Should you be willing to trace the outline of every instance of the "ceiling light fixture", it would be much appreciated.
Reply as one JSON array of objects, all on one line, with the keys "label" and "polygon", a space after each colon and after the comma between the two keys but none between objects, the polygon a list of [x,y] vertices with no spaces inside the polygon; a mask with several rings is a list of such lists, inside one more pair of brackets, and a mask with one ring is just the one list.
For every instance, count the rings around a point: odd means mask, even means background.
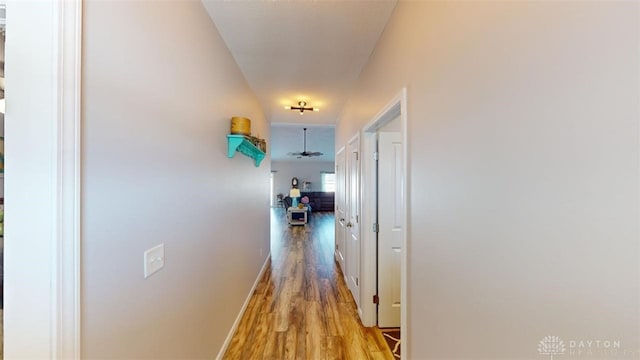
[{"label": "ceiling light fixture", "polygon": [[304,111],[314,111],[318,112],[320,108],[311,107],[307,107],[307,103],[304,101],[299,101],[297,106],[285,106],[285,109],[290,110],[298,110],[300,111],[300,115],[304,115]]}]

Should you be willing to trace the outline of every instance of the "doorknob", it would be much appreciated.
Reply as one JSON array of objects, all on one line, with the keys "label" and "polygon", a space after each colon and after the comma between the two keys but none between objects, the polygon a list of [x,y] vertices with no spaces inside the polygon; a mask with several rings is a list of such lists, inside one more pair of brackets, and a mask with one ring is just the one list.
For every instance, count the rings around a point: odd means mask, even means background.
[{"label": "doorknob", "polygon": [[340,222],[344,222],[346,220],[344,218],[340,218],[339,220]]},{"label": "doorknob", "polygon": [[350,222],[346,224],[346,227],[351,227],[354,225]]}]

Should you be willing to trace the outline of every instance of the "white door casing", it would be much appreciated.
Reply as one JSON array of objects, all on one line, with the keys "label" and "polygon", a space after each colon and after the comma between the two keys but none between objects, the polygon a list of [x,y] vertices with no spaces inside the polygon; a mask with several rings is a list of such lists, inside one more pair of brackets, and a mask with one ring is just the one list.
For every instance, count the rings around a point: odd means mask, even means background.
[{"label": "white door casing", "polygon": [[345,149],[343,146],[336,154],[335,167],[336,165],[336,190],[335,194],[336,206],[335,218],[336,224],[335,229],[336,237],[335,246],[335,257],[343,273],[346,274],[345,260],[346,258],[346,219],[347,215],[346,206],[346,172]]},{"label": "white door casing", "polygon": [[411,359],[410,344],[412,340],[412,334],[407,331],[411,321],[407,314],[412,304],[406,301],[408,268],[407,255],[411,250],[410,245],[411,234],[406,230],[410,211],[408,200],[410,196],[410,170],[407,166],[408,158],[412,155],[408,152],[409,148],[407,102],[407,88],[402,88],[362,129],[362,165],[361,191],[363,195],[361,199],[362,220],[361,225],[362,268],[361,287],[362,301],[361,305],[363,326],[377,326],[377,315],[378,305],[372,300],[377,294],[377,234],[374,230],[377,222],[376,200],[377,194],[376,171],[377,167],[374,155],[377,149],[377,136],[379,131],[399,116],[399,129],[393,130],[401,132],[403,155],[402,163],[403,175],[404,202],[401,206],[404,214],[402,221],[404,231],[402,236],[401,245],[402,251],[400,255],[401,259],[400,269],[401,277],[401,299],[405,300],[400,309],[403,352],[403,358]]},{"label": "white door casing", "polygon": [[378,236],[378,327],[399,327],[401,323],[401,277],[400,273],[404,216],[403,211],[404,196],[402,163],[403,155],[402,140],[400,132],[379,132],[378,137],[378,222],[379,229]]},{"label": "white door casing", "polygon": [[348,142],[346,151],[347,163],[346,179],[347,187],[347,229],[347,259],[346,263],[347,269],[347,284],[353,296],[359,311],[361,311],[360,300],[360,260],[361,256],[360,239],[360,170],[360,140],[358,134]]},{"label": "white door casing", "polygon": [[7,31],[5,52],[6,96],[5,132],[8,141],[5,144],[6,155],[5,194],[5,260],[4,357],[11,358],[80,359],[80,297],[81,111],[82,0],[33,2],[10,0],[6,3]]}]

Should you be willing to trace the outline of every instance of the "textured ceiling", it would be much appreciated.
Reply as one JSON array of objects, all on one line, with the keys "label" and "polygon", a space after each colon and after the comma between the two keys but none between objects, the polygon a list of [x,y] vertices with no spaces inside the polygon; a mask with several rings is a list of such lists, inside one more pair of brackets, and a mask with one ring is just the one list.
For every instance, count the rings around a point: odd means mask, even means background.
[{"label": "textured ceiling", "polygon": [[[369,58],[396,4],[396,0],[356,1],[236,1],[202,0],[204,5],[261,105],[266,117],[272,124],[269,151],[273,161],[334,161],[334,142],[335,125],[347,98]],[[324,156],[298,159],[294,156],[288,156],[287,152],[298,152],[303,150],[302,125],[308,125],[307,150],[324,152]],[[298,111],[286,110],[284,106],[296,105],[298,101],[306,101],[310,107],[320,107],[320,112],[306,112],[301,116]]]}]

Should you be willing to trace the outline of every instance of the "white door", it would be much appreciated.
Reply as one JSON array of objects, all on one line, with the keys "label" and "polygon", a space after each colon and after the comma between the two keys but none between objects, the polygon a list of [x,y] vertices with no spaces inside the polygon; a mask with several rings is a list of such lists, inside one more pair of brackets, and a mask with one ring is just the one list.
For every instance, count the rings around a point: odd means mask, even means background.
[{"label": "white door", "polygon": [[402,185],[403,168],[403,158],[401,136],[400,132],[380,132],[378,146],[379,157],[378,164],[378,221],[379,225],[378,242],[378,327],[400,327],[401,289],[401,267],[402,238],[404,230],[403,226],[405,193]]},{"label": "white door", "polygon": [[347,259],[346,263],[347,269],[347,284],[351,292],[358,307],[360,306],[360,258],[361,251],[360,247],[359,220],[360,203],[359,192],[360,188],[359,145],[360,144],[359,137],[355,136],[348,144],[347,149],[347,212]]},{"label": "white door", "polygon": [[343,147],[336,154],[336,189],[335,193],[336,207],[335,222],[336,220],[335,233],[335,256],[343,273],[346,273],[345,261],[346,251],[346,219],[347,215],[346,206],[346,182],[345,151]]}]

